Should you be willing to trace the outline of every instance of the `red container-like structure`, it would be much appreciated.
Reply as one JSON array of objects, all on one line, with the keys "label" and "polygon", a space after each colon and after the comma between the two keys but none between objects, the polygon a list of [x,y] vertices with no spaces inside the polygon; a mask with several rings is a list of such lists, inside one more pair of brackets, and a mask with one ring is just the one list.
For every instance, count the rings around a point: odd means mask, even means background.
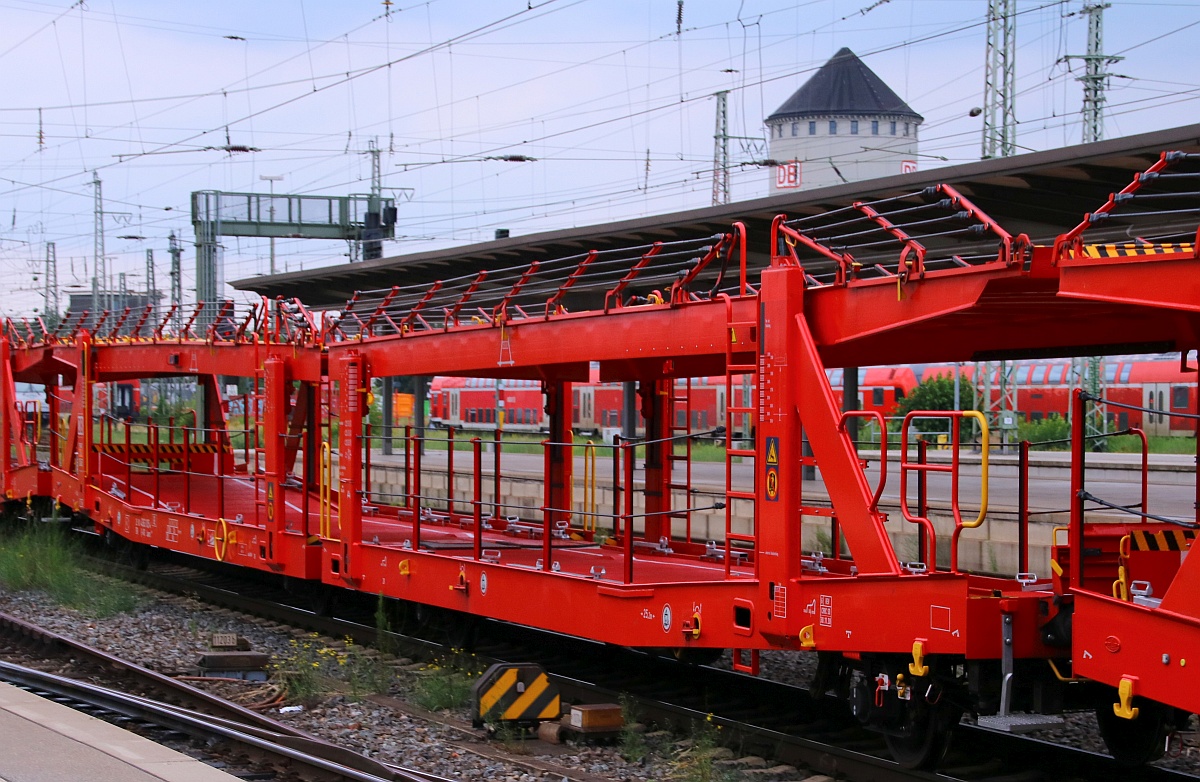
[{"label": "red container-like structure", "polygon": [[[926,461],[906,419],[898,472],[869,481],[826,369],[1027,355],[1086,355],[1118,347],[1145,346],[1188,354],[1200,345],[1200,261],[1195,244],[1086,245],[1085,231],[1121,210],[1135,217],[1152,188],[1195,175],[1196,156],[1165,152],[1158,163],[1050,247],[1010,235],[949,185],[773,224],[771,236],[747,237],[740,223],[719,235],[531,263],[435,284],[357,294],[339,313],[314,316],[298,302],[264,302],[245,315],[202,305],[193,312],[103,314],[57,326],[8,322],[0,346],[4,496],[14,501],[48,498],[91,520],[99,534],[324,585],[432,607],[462,623],[486,617],[633,647],[663,648],[695,660],[731,648],[737,668],[755,673],[761,649],[819,653],[818,689],[849,693],[856,715],[885,734],[898,759],[912,766],[934,764],[964,710],[1000,730],[1037,725],[1045,712],[1096,707],[1110,749],[1132,763],[1152,757],[1181,717],[1200,709],[1188,662],[1200,666],[1200,560],[1183,556],[1194,538],[1195,520],[1155,515],[1145,505],[1119,508],[1086,482],[1085,395],[1076,391],[1071,522],[1056,539],[1051,574],[984,575],[959,567],[959,540],[986,521],[986,500],[959,507],[958,476],[971,413],[926,413],[949,419],[950,459]],[[511,388],[538,389],[543,481],[540,497],[516,496],[503,471],[503,444],[490,439],[449,440],[410,428],[392,440],[405,452],[403,485],[380,489],[369,473],[381,435],[369,422],[373,379],[395,375],[503,379]],[[574,384],[635,383],[643,433],[635,440],[577,446],[573,437]],[[163,411],[151,422],[116,419],[96,409],[96,388],[137,379],[143,397],[174,382],[199,385],[198,410]],[[690,444],[698,434],[724,441],[726,486],[714,497],[691,486]],[[697,432],[688,378],[706,378],[723,392],[723,419]],[[926,509],[925,486],[940,475],[950,483],[951,533],[939,534]],[[920,562],[901,562],[887,530],[910,523],[922,531]],[[47,418],[15,402],[14,381],[45,385]],[[827,556],[803,552],[803,527],[825,524],[833,540]],[[878,506],[884,480],[900,481],[903,512],[890,518]],[[747,269],[746,242],[771,242],[768,268]],[[826,486],[828,505],[804,495],[803,472],[815,468]],[[1095,517],[1095,508],[1125,512],[1123,524]],[[611,491],[602,502],[594,497],[598,473]],[[724,521],[700,530],[701,513]],[[1196,410],[1180,418],[1195,432]]]}]

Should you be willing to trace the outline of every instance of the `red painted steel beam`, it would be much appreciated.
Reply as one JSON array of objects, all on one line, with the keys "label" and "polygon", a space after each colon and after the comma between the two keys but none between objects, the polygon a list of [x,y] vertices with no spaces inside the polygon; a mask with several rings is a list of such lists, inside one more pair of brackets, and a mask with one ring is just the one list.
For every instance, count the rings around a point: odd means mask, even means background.
[{"label": "red painted steel beam", "polygon": [[[588,380],[588,361],[634,361],[644,364],[658,364],[678,357],[723,355],[726,338],[724,304],[720,302],[702,302],[673,307],[666,305],[624,308],[607,313],[575,313],[551,318],[511,321],[504,327],[512,355],[505,354],[501,365],[501,328],[484,325],[467,327],[448,332],[420,333],[331,345],[330,356],[354,348],[369,356],[374,376],[457,374],[467,376],[551,376],[579,382]],[[739,320],[756,320],[757,300],[747,298],[733,303]]]}]

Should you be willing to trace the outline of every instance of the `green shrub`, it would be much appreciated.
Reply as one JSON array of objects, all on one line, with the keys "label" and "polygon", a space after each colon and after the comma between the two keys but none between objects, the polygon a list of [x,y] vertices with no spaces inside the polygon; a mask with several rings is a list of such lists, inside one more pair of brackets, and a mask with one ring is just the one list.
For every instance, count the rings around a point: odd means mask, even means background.
[{"label": "green shrub", "polygon": [[1021,423],[1018,428],[1018,440],[1028,440],[1032,445],[1051,450],[1068,450],[1070,446],[1071,426],[1067,420],[1053,413],[1048,417],[1041,420]]},{"label": "green shrub", "polygon": [[91,616],[102,617],[135,610],[140,602],[133,586],[87,571],[84,566],[81,543],[68,537],[68,533],[57,526],[41,523],[8,531],[0,542],[0,583],[13,590],[41,590],[56,602]]}]

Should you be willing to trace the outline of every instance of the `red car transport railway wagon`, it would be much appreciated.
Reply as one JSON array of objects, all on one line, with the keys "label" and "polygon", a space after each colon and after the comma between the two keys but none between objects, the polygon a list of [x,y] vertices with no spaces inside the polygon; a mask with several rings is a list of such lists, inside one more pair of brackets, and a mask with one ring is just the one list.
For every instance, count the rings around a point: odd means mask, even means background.
[{"label": "red car transport railway wagon", "polygon": [[[937,763],[954,724],[966,713],[999,730],[1019,730],[1051,722],[1065,709],[1094,709],[1111,752],[1134,764],[1157,756],[1167,736],[1200,709],[1200,558],[1187,556],[1197,523],[1111,502],[1088,473],[1087,410],[1102,401],[1074,389],[1069,521],[1054,540],[1051,573],[971,573],[959,565],[959,549],[987,519],[986,501],[971,506],[957,498],[961,426],[953,426],[948,461],[926,463],[913,448],[915,417],[976,418],[987,454],[987,427],[977,412],[915,413],[905,420],[899,472],[869,481],[826,371],[850,366],[1168,351],[1190,358],[1200,345],[1200,260],[1193,233],[1116,246],[1088,239],[1168,210],[1196,213],[1197,156],[1166,152],[1157,163],[1049,246],[1012,235],[947,185],[798,218],[776,217],[769,236],[747,236],[740,223],[715,236],[547,260],[417,287],[359,293],[339,313],[316,316],[295,301],[264,302],[242,317],[200,306],[192,313],[128,312],[70,319],[51,331],[27,321],[7,322],[0,345],[4,496],[15,502],[53,501],[106,537],[185,553],[306,582],[424,605],[466,624],[480,616],[633,647],[662,648],[693,658],[730,648],[737,668],[754,673],[764,648],[819,655],[816,690],[843,694],[863,722],[884,734],[897,759],[912,767]],[[535,501],[504,496],[501,452],[477,438],[430,469],[424,432],[405,431],[406,483],[390,494],[372,488],[370,455],[377,439],[367,423],[373,378],[406,375],[481,378],[539,392],[533,414],[545,430],[543,495]],[[574,390],[633,381],[644,431],[636,440],[590,446],[613,471],[612,507],[579,498],[572,440]],[[704,378],[724,395],[723,415],[704,434],[724,438],[727,485],[714,501],[689,490],[688,445],[697,433],[687,378]],[[96,410],[95,385],[138,380],[143,389],[166,379],[197,384],[201,404],[174,419],[134,423]],[[921,498],[925,481],[950,481],[953,526],[936,529]],[[923,533],[920,561],[900,561],[887,530],[912,523]],[[17,382],[45,386],[48,425],[14,397]],[[726,516],[724,534],[710,540],[693,533],[693,514],[716,509]],[[802,551],[802,527],[821,524],[833,541],[826,554]],[[902,512],[889,518],[878,505],[884,480],[899,481]],[[801,473],[817,469],[831,505],[806,498]],[[747,269],[746,241],[771,247],[769,266]],[[1195,433],[1198,414],[1154,407]],[[734,481],[733,462],[754,465],[752,483]],[[454,474],[473,478],[468,497],[454,494]],[[1142,413],[1143,404],[1109,399],[1106,405]]]}]

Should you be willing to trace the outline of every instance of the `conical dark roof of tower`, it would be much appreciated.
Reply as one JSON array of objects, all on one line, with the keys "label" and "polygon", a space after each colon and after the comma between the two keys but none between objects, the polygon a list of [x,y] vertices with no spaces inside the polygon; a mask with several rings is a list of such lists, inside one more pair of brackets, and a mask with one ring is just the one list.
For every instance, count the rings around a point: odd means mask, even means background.
[{"label": "conical dark roof of tower", "polygon": [[922,117],[914,111],[848,48],[843,47],[767,119],[766,121],[836,115],[890,115],[909,116],[923,122]]}]

